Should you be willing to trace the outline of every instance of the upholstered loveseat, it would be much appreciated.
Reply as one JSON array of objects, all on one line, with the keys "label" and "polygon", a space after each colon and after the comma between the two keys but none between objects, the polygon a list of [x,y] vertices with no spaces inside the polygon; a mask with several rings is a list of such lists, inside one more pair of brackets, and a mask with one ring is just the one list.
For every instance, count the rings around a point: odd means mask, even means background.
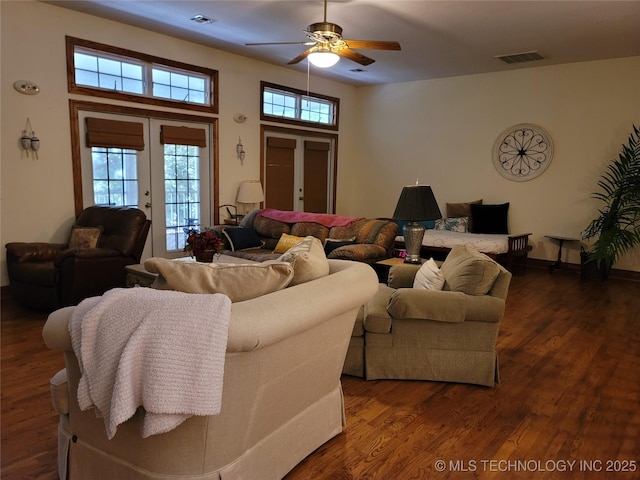
[{"label": "upholstered loveseat", "polygon": [[326,214],[318,214],[303,212],[292,212],[269,209],[259,209],[251,212],[243,218],[239,226],[217,226],[213,229],[225,240],[225,254],[256,261],[275,260],[286,250],[278,250],[279,242],[288,236],[291,241],[311,235],[319,239],[325,246],[327,258],[351,260],[372,263],[391,256],[398,231],[398,226],[393,220],[357,218]]},{"label": "upholstered loveseat", "polygon": [[[76,307],[68,307],[51,313],[42,334],[48,347],[64,352],[66,367],[51,380],[54,404],[60,415],[58,430],[59,456],[59,474],[61,479],[119,480],[172,478],[189,479],[279,479],[319,446],[341,432],[345,423],[340,377],[349,340],[359,307],[375,294],[378,281],[373,269],[366,264],[329,259],[327,275],[247,300],[232,303],[226,348],[220,415],[193,416],[173,430],[142,439],[140,431],[144,413],[142,408],[130,419],[119,425],[113,439],[106,438],[104,421],[91,410],[81,411],[77,398],[80,370],[69,333],[70,320]],[[182,264],[179,268],[197,268]],[[162,271],[162,262],[156,262]]]},{"label": "upholstered loveseat", "polygon": [[432,290],[414,287],[416,275],[423,267],[414,265],[400,265],[392,267],[389,272],[388,285],[380,284],[378,293],[360,311],[352,336],[344,369],[345,374],[375,379],[408,379],[456,382],[492,386],[499,381],[498,359],[496,349],[496,342],[512,275],[505,268],[472,247],[460,245],[453,247],[439,270],[443,286]]}]

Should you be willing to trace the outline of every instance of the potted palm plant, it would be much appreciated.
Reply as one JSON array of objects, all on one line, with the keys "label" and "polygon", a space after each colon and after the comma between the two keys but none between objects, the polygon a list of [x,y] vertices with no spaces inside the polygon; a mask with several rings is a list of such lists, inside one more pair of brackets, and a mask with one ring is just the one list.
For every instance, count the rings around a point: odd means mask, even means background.
[{"label": "potted palm plant", "polygon": [[627,144],[622,146],[622,150],[617,159],[614,159],[598,182],[600,190],[591,196],[603,202],[604,206],[599,209],[599,214],[589,225],[583,233],[583,240],[597,238],[591,247],[590,251],[583,252],[583,267],[591,264],[599,269],[602,280],[606,279],[611,268],[619,257],[640,243],[640,130],[634,125]]}]

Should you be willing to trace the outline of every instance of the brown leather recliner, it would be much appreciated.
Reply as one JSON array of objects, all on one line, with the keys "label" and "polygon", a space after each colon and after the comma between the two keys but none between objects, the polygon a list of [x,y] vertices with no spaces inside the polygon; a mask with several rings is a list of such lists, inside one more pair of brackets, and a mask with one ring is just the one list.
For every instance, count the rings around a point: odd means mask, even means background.
[{"label": "brown leather recliner", "polygon": [[125,266],[139,263],[151,223],[146,217],[145,213],[137,208],[123,207],[92,206],[85,209],[76,220],[75,227],[97,227],[100,231],[96,246],[69,248],[70,244],[60,244],[35,242],[29,243],[17,242],[7,243],[7,266],[12,296],[23,305],[40,310],[51,311],[64,306],[75,305],[85,298],[100,295],[111,288],[126,286],[126,275]]}]

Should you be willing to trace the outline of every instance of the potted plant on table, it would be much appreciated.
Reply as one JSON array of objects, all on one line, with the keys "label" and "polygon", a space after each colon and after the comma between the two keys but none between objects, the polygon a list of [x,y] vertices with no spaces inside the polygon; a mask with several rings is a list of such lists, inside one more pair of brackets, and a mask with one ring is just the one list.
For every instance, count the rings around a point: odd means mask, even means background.
[{"label": "potted plant on table", "polygon": [[191,228],[185,231],[187,237],[183,252],[187,252],[199,262],[205,262],[209,263],[213,261],[214,257],[220,254],[224,247],[224,242],[214,231],[210,230],[201,231],[195,228]]},{"label": "potted plant on table", "polygon": [[589,252],[583,252],[583,267],[593,262],[600,271],[601,279],[606,279],[610,270],[617,259],[635,246],[640,244],[640,130],[634,125],[627,144],[622,146],[622,150],[617,159],[613,160],[598,182],[601,191],[593,193],[593,197],[604,202],[604,206],[599,211],[599,215],[589,225],[583,234],[583,239],[597,238]]}]

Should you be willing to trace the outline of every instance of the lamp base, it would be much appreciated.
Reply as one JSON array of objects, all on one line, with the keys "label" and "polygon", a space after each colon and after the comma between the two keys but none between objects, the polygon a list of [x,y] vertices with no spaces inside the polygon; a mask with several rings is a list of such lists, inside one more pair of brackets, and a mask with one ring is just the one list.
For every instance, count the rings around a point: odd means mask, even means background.
[{"label": "lamp base", "polygon": [[408,222],[403,228],[403,233],[406,251],[406,255],[404,263],[413,264],[421,264],[420,252],[425,229],[423,225],[417,222]]}]

